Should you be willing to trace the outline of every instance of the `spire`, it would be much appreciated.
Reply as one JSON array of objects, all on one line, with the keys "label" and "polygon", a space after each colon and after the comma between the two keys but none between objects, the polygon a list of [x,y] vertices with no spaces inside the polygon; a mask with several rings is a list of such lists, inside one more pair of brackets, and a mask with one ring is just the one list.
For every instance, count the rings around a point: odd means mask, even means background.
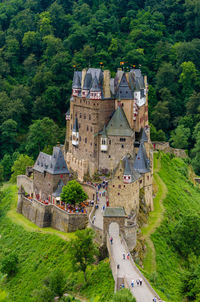
[{"label": "spire", "polygon": [[143,142],[141,142],[140,145],[136,158],[134,164],[134,169],[140,173],[146,173],[150,171],[149,166],[149,161],[147,157],[145,148]]},{"label": "spire", "polygon": [[78,121],[77,117],[76,116],[75,121],[73,127],[73,132],[79,132]]},{"label": "spire", "polygon": [[81,89],[81,80],[79,74],[79,72],[75,71],[74,74],[73,83],[72,88],[75,89],[73,88],[77,89]]},{"label": "spire", "polygon": [[148,139],[145,129],[142,130],[141,142],[148,142]]},{"label": "spire", "polygon": [[92,86],[90,90],[92,92],[98,92],[102,90],[100,89],[96,75],[96,73],[93,81]]},{"label": "spire", "polygon": [[106,126],[104,125],[102,133],[101,132],[102,138],[107,138],[107,135]]},{"label": "spire", "polygon": [[124,175],[131,175],[132,174],[128,159],[126,156],[125,160],[125,164]]}]

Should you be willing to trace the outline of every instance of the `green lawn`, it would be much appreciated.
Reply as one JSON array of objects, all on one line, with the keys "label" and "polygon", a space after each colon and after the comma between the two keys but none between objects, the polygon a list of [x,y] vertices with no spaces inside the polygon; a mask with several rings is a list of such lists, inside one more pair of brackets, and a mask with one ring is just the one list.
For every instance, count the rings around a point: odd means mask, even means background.
[{"label": "green lawn", "polygon": [[75,234],[65,234],[52,229],[41,229],[36,226],[27,220],[22,215],[15,213],[16,205],[16,186],[7,186],[4,190],[5,194],[0,203],[0,258],[14,250],[18,254],[19,260],[18,271],[16,275],[8,280],[3,288],[9,295],[6,301],[11,302],[27,302],[32,301],[32,293],[34,289],[38,289],[42,286],[42,281],[48,274],[56,269],[64,270],[68,280],[68,286],[66,290],[88,298],[99,296],[100,301],[109,301],[114,292],[114,284],[108,260],[101,261],[98,265],[91,266],[88,270],[88,275],[89,285],[83,287],[83,277],[82,273],[73,273],[73,268],[71,264],[68,240]]},{"label": "green lawn", "polygon": [[[147,252],[144,261],[144,272],[151,281],[154,287],[165,301],[174,302],[184,301],[180,290],[181,284],[181,276],[184,266],[185,259],[182,259],[176,251],[173,246],[171,238],[173,233],[173,229],[182,216],[194,211],[199,213],[200,203],[200,190],[188,179],[188,167],[186,162],[182,159],[178,158],[174,158],[168,154],[159,153],[154,154],[157,170],[154,176],[154,179],[157,185],[158,192],[154,200],[155,212],[150,215],[148,227],[143,228],[142,232],[146,238],[149,239],[149,234],[155,249],[153,252],[148,240],[147,241]],[[162,203],[158,204],[163,198],[163,192],[167,194],[163,201],[164,211],[162,209]],[[156,264],[152,266],[152,262],[155,256]],[[165,190],[164,185],[166,185],[167,191]],[[158,227],[156,221],[159,221]]]}]

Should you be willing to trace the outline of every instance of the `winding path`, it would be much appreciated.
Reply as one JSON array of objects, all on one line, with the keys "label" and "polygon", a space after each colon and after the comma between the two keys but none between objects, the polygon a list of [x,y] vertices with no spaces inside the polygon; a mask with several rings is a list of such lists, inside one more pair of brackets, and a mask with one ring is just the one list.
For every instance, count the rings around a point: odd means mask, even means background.
[{"label": "winding path", "polygon": [[[114,271],[116,271],[116,266],[119,265],[119,269],[117,269],[117,278],[124,278],[125,282],[125,286],[129,288],[134,296],[137,300],[137,302],[148,302],[152,301],[156,294],[154,291],[142,275],[134,263],[132,258],[128,260],[127,259],[123,260],[123,253],[127,254],[129,252],[127,247],[124,241],[120,238],[119,234],[119,230],[114,223],[112,228],[110,228],[109,235],[113,237],[113,244],[109,246],[108,250],[110,251],[110,256],[112,259],[112,263],[114,263]],[[103,213],[102,208],[106,201],[106,197],[99,197],[99,208],[95,212],[96,217],[94,221],[94,225],[99,228],[103,230]],[[141,287],[136,285],[136,280],[142,278],[143,282]],[[134,288],[131,287],[131,281],[134,280]]]}]

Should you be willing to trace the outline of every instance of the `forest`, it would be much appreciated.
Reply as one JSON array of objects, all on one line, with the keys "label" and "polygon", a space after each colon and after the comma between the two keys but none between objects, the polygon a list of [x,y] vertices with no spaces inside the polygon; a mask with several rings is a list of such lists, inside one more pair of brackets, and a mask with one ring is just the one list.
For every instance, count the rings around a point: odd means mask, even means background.
[{"label": "forest", "polygon": [[59,142],[64,144],[65,130],[65,113],[69,107],[69,103],[73,73],[74,68],[80,69],[88,66],[99,67],[99,63],[103,61],[103,68],[110,69],[113,75],[122,61],[126,62],[124,68],[128,70],[133,65],[142,69],[143,74],[147,74],[149,86],[149,113],[151,125],[151,140],[168,140],[173,147],[187,149],[196,173],[200,175],[200,79],[199,75],[200,63],[200,0],[92,0],[37,0],[9,0],[0,2],[0,176],[0,180],[8,180],[12,173],[11,168],[16,159],[20,156],[36,158],[39,151],[50,152],[53,145]]}]

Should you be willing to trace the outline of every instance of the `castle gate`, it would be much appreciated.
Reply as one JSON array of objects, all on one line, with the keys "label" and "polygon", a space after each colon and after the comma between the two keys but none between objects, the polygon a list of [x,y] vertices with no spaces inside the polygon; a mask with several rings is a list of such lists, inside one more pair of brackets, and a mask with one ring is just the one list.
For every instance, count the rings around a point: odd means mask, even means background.
[{"label": "castle gate", "polygon": [[106,244],[106,240],[107,234],[114,234],[114,235],[124,234],[125,224],[126,215],[124,209],[125,208],[113,208],[109,207],[105,209],[105,210],[103,218],[103,240],[104,244]]}]

